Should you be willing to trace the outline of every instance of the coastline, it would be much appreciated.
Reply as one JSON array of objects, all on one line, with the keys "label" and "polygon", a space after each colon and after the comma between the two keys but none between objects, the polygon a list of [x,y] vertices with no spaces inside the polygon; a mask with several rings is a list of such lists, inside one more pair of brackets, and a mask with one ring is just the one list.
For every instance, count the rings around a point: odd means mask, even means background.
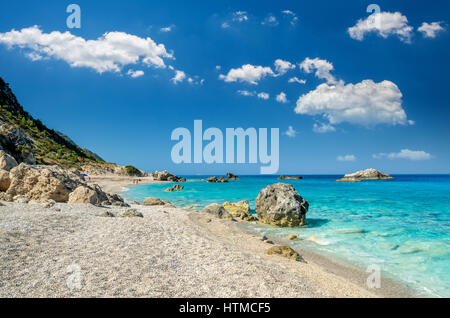
[{"label": "coastline", "polygon": [[106,192],[115,193],[119,193],[122,187],[134,185],[139,185],[157,183],[169,183],[166,181],[156,181],[152,179],[154,178],[148,177],[132,177],[128,176],[108,175],[90,175],[86,180],[88,184],[97,184]]},{"label": "coastline", "polygon": [[[221,220],[200,212],[191,212],[178,208],[131,205],[144,217],[124,218],[118,216],[128,208],[114,206],[100,207],[88,204],[76,204],[58,203],[51,207],[35,204],[5,203],[0,209],[0,242],[5,252],[0,255],[0,296],[5,297],[241,297],[249,298],[262,297],[276,298],[311,297],[410,297],[414,295],[405,292],[390,280],[383,278],[381,290],[368,290],[364,284],[367,274],[361,269],[340,264],[330,259],[307,250],[297,250],[306,262],[294,261],[265,253],[272,245],[262,241],[247,228],[249,223]],[[106,189],[119,189],[127,185],[134,185],[133,180],[141,178],[101,177],[94,179]],[[80,271],[80,288],[71,288],[68,283],[74,269]],[[105,212],[111,213],[116,217],[105,217]],[[143,182],[154,183],[151,179]]]}]

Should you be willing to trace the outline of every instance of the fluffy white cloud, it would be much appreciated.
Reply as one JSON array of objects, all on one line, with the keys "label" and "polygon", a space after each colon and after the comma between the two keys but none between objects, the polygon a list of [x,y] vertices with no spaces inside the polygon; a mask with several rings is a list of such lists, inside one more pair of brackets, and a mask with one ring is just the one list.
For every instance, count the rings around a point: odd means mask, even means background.
[{"label": "fluffy white cloud", "polygon": [[334,65],[326,60],[324,60],[317,58],[313,59],[307,58],[300,64],[300,67],[304,72],[309,73],[315,71],[315,76],[321,79],[325,79],[327,82],[333,84],[338,82],[330,72],[334,70]]},{"label": "fluffy white cloud", "polygon": [[258,94],[257,97],[261,99],[267,100],[271,97],[270,96],[269,94],[265,92],[262,92]]},{"label": "fluffy white cloud", "polygon": [[175,27],[176,26],[172,24],[172,25],[165,27],[161,28],[160,31],[162,32],[166,32],[164,33],[172,31]]},{"label": "fluffy white cloud", "polygon": [[288,80],[289,83],[293,83],[306,84],[306,80],[297,78],[298,77],[293,77]]},{"label": "fluffy white cloud", "polygon": [[327,119],[330,124],[337,124],[345,122],[367,126],[372,126],[378,124],[388,124],[392,125],[403,124],[412,124],[407,118],[406,114],[402,106],[402,94],[397,85],[389,81],[384,81],[377,83],[371,80],[365,80],[357,84],[348,84],[340,83],[336,85],[321,84],[314,90],[299,97],[295,110],[296,114],[317,115],[321,115]]},{"label": "fluffy white cloud", "polygon": [[287,61],[285,61],[281,59],[278,59],[274,62],[276,73],[277,71],[278,75],[283,75],[287,72],[292,69],[295,69],[296,65]]},{"label": "fluffy white cloud", "polygon": [[329,124],[322,123],[318,124],[316,122],[313,126],[313,131],[317,133],[325,133],[332,132],[336,131],[335,127]]},{"label": "fluffy white cloud", "polygon": [[243,82],[247,82],[254,85],[257,85],[259,80],[263,79],[266,75],[276,76],[270,67],[255,66],[247,64],[239,68],[230,70],[227,75],[220,74],[219,79],[223,80],[226,82],[234,82],[238,81]]},{"label": "fluffy white cloud", "polygon": [[225,29],[230,28],[230,24],[227,22],[223,22],[221,25],[222,28]]},{"label": "fluffy white cloud", "polygon": [[352,155],[345,155],[343,156],[338,156],[337,159],[338,161],[347,162],[351,162],[356,161],[356,156]]},{"label": "fluffy white cloud", "polygon": [[270,15],[264,19],[261,23],[261,24],[269,26],[278,26],[279,24],[279,23],[276,17],[272,15]]},{"label": "fluffy white cloud", "polygon": [[26,49],[39,56],[43,57],[59,59],[66,62],[72,67],[86,67],[91,68],[99,73],[108,72],[120,72],[124,66],[142,63],[148,66],[152,66],[162,68],[166,67],[164,60],[165,58],[169,59],[173,57],[172,53],[168,53],[164,45],[155,43],[150,37],[144,38],[122,32],[110,32],[95,40],[85,40],[84,38],[76,36],[67,31],[63,33],[56,31],[49,33],[43,33],[38,26],[34,26],[17,31],[15,29],[5,33],[0,33],[0,43],[4,43],[10,47],[18,47]]},{"label": "fluffy white cloud", "polygon": [[282,103],[286,103],[288,102],[286,94],[283,92],[279,92],[281,93],[276,96],[276,101]]},{"label": "fluffy white cloud", "polygon": [[360,19],[355,26],[349,28],[348,32],[351,38],[362,41],[367,33],[375,33],[384,38],[386,38],[391,35],[398,36],[403,42],[410,42],[412,34],[413,27],[409,26],[407,18],[399,12],[392,13],[388,12],[381,12],[377,13],[374,13],[365,19]]},{"label": "fluffy white cloud", "polygon": [[178,70],[175,71],[175,76],[171,79],[174,84],[175,84],[182,82],[185,78],[186,80],[186,76],[185,72]]},{"label": "fluffy white cloud", "polygon": [[429,38],[435,38],[437,35],[437,33],[444,31],[444,27],[441,26],[441,22],[433,22],[429,24],[430,23],[423,22],[421,26],[421,27],[418,28],[418,31],[422,33],[424,37]]},{"label": "fluffy white cloud", "polygon": [[144,72],[142,70],[138,70],[134,71],[135,70],[129,70],[127,73],[130,77],[135,78],[140,77],[144,75]]},{"label": "fluffy white cloud", "polygon": [[289,126],[287,131],[284,134],[288,136],[289,137],[293,138],[297,135],[297,131],[295,131],[295,129],[291,126]]},{"label": "fluffy white cloud", "polygon": [[424,151],[417,151],[406,149],[402,149],[400,152],[396,153],[383,153],[375,154],[374,153],[373,158],[378,159],[386,158],[391,159],[406,159],[415,161],[426,160],[430,160],[432,157],[432,155]]}]

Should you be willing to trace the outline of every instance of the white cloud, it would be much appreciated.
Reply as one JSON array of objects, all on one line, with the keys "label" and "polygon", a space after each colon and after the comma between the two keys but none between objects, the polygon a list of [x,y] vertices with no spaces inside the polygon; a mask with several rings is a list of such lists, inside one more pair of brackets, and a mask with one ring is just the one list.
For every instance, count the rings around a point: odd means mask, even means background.
[{"label": "white cloud", "polygon": [[175,27],[176,26],[172,24],[172,25],[165,27],[161,28],[160,31],[163,32],[167,33],[168,32],[172,31]]},{"label": "white cloud", "polygon": [[373,158],[378,159],[386,158],[391,159],[405,159],[415,161],[425,160],[429,160],[432,159],[432,155],[424,151],[417,151],[406,149],[402,149],[400,152],[396,153],[383,153],[375,154],[374,153]]},{"label": "white cloud", "polygon": [[233,21],[241,22],[248,21],[248,16],[246,11],[237,11],[233,13]]},{"label": "white cloud", "polygon": [[220,65],[216,65],[215,69],[216,67],[216,70],[221,70],[221,66]]},{"label": "white cloud", "polygon": [[293,26],[295,26],[298,21],[298,18],[294,12],[290,10],[284,10],[280,12],[282,12],[282,13],[291,18],[290,23]]},{"label": "white cloud", "polygon": [[168,52],[163,44],[157,44],[150,37],[144,38],[122,32],[111,32],[107,33],[95,40],[85,40],[84,38],[76,36],[67,31],[63,33],[56,31],[49,33],[43,33],[38,26],[34,26],[17,31],[15,29],[5,33],[0,33],[0,43],[4,43],[10,47],[18,47],[29,50],[33,53],[43,57],[53,58],[65,61],[72,67],[86,67],[91,68],[99,73],[108,72],[120,72],[124,66],[142,63],[145,65],[160,68],[166,68],[164,60],[173,58],[173,54]]},{"label": "white cloud", "polygon": [[269,26],[278,26],[279,24],[279,23],[276,17],[272,15],[270,15],[264,19],[261,24]]},{"label": "white cloud", "polygon": [[222,28],[225,29],[230,28],[230,24],[227,22],[223,22],[221,25]]},{"label": "white cloud", "polygon": [[178,70],[175,71],[175,76],[171,79],[174,84],[175,84],[182,82],[185,78],[186,80],[186,76],[185,72]]},{"label": "white cloud", "polygon": [[434,38],[438,35],[436,34],[445,30],[441,25],[442,22],[433,22],[429,24],[430,23],[423,22],[421,26],[421,27],[418,28],[418,31],[422,33],[425,38]]},{"label": "white cloud", "polygon": [[34,52],[29,52],[31,53],[27,53],[26,56],[33,61],[38,61],[44,59],[43,56]]},{"label": "white cloud", "polygon": [[297,78],[298,77],[293,77],[288,80],[289,83],[293,83],[306,84],[306,80]]},{"label": "white cloud", "polygon": [[290,61],[285,61],[281,59],[277,59],[274,63],[275,67],[276,72],[277,70],[278,75],[283,75],[287,72],[292,69],[295,69],[296,65],[289,62]]},{"label": "white cloud", "polygon": [[288,102],[286,94],[283,92],[279,92],[281,93],[276,96],[276,101],[282,103],[286,103]]},{"label": "white cloud", "polygon": [[407,18],[399,12],[392,13],[388,12],[380,12],[378,13],[374,13],[365,19],[360,19],[355,26],[349,28],[348,32],[351,38],[362,41],[367,33],[375,33],[384,38],[386,38],[391,35],[398,36],[401,41],[410,42],[412,34],[413,27],[409,26]]},{"label": "white cloud", "polygon": [[130,69],[127,73],[127,75],[128,75],[133,78],[136,78],[144,75],[144,72],[141,70],[139,70],[135,71]]},{"label": "white cloud", "polygon": [[336,85],[321,84],[314,90],[299,97],[295,110],[296,114],[317,115],[321,115],[327,119],[330,124],[337,124],[345,122],[367,126],[371,126],[379,124],[402,125],[410,124],[407,119],[406,113],[402,107],[402,94],[397,85],[389,81],[384,81],[377,83],[371,80],[365,80],[357,84],[346,84],[340,83]]},{"label": "white cloud", "polygon": [[271,97],[270,96],[269,94],[265,92],[262,92],[258,94],[257,97],[261,99],[267,100]]},{"label": "white cloud", "polygon": [[317,133],[325,133],[332,132],[336,131],[335,127],[329,124],[322,123],[318,124],[316,122],[313,126],[313,131]]},{"label": "white cloud", "polygon": [[315,69],[315,76],[321,79],[325,79],[328,83],[334,84],[338,82],[330,72],[334,70],[334,65],[326,60],[324,60],[317,58],[313,59],[307,58],[300,64],[300,67],[304,72],[309,73],[313,72]]},{"label": "white cloud", "polygon": [[276,76],[270,67],[255,66],[247,64],[239,68],[230,70],[227,75],[219,75],[219,79],[223,80],[226,82],[234,82],[238,81],[243,82],[247,82],[254,85],[257,85],[259,80],[263,79],[266,75]]},{"label": "white cloud", "polygon": [[253,91],[253,92],[245,90],[238,90],[237,93],[244,96],[253,96],[257,93]]},{"label": "white cloud", "polygon": [[296,137],[297,133],[292,126],[289,126],[287,131],[284,134],[288,136],[289,137],[293,138]]},{"label": "white cloud", "polygon": [[356,156],[352,155],[345,155],[343,156],[338,156],[337,159],[338,161],[347,162],[351,162],[356,161]]}]

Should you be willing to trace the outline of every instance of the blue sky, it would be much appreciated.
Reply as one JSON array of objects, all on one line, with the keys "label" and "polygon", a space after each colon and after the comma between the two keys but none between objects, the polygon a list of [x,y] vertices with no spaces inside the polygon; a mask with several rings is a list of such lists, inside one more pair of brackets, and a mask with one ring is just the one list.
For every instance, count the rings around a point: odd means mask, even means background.
[{"label": "blue sky", "polygon": [[[96,152],[107,161],[133,165],[146,170],[165,169],[180,174],[219,174],[229,171],[239,174],[258,174],[260,164],[230,165],[175,165],[169,156],[174,142],[170,140],[171,131],[179,126],[193,129],[194,119],[202,119],[204,128],[280,128],[280,174],[339,174],[372,167],[391,173],[450,173],[449,120],[450,116],[449,101],[450,45],[448,28],[450,8],[449,1],[376,1],[381,11],[376,15],[380,20],[368,20],[367,6],[374,1],[316,1],[114,1],[75,1],[81,8],[81,29],[69,29],[66,24],[68,1],[1,1],[0,24],[0,76],[8,82],[26,110],[52,128],[64,132],[79,144]],[[97,40],[109,32],[122,32],[105,44]],[[143,54],[140,45],[144,42],[155,44]],[[176,84],[174,78],[177,70],[185,73]],[[283,91],[287,101],[281,103],[275,99]],[[268,93],[269,99],[258,98],[259,93]],[[293,77],[307,83],[290,82]]]}]

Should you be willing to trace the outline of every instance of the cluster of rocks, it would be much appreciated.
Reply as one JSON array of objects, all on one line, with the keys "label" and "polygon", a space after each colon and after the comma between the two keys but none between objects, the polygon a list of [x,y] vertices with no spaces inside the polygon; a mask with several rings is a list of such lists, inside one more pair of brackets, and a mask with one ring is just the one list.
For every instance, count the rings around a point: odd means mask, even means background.
[{"label": "cluster of rocks", "polygon": [[5,149],[7,149],[9,153],[13,154],[15,158],[15,161],[22,162],[32,165],[36,163],[36,159],[33,150],[33,142],[20,127],[13,126],[5,123],[0,120],[0,150],[6,153]]},{"label": "cluster of rocks", "polygon": [[69,169],[73,172],[80,174],[94,175],[99,176],[129,176],[144,177],[147,175],[144,171],[136,169],[135,171],[133,168],[133,172],[131,175],[125,166],[121,166],[113,163],[90,163],[80,166],[82,167]]},{"label": "cluster of rocks", "polygon": [[[222,205],[216,204],[209,205],[202,210],[202,212],[208,213],[222,219],[240,219],[246,221],[259,221],[273,226],[284,227],[294,227],[306,225],[306,214],[309,208],[309,204],[305,199],[301,197],[292,185],[283,183],[278,183],[268,186],[261,190],[256,199],[255,206],[255,210],[258,216],[257,218],[250,213],[250,206],[248,201],[244,200],[236,203],[226,202]],[[295,239],[294,235],[291,239]]]},{"label": "cluster of rocks", "polygon": [[363,180],[389,180],[393,179],[393,177],[387,174],[385,174],[375,169],[368,169],[364,170],[358,171],[356,172],[351,174],[347,174],[341,179],[335,181],[339,182],[359,182]]},{"label": "cluster of rocks", "polygon": [[230,181],[226,178],[222,177],[217,178],[216,176],[211,176],[213,177],[208,177],[206,180],[206,182],[211,183],[227,183]]},{"label": "cluster of rocks", "polygon": [[49,202],[70,203],[89,203],[97,205],[107,205],[128,206],[119,195],[106,193],[97,185],[88,185],[82,176],[73,172],[68,171],[58,166],[53,166],[31,165],[24,163],[17,164],[13,157],[3,151],[0,155],[0,200],[10,202],[32,203],[36,202],[43,203]]},{"label": "cluster of rocks", "polygon": [[277,179],[282,180],[301,180],[304,178],[301,176],[288,176],[282,175]]},{"label": "cluster of rocks", "polygon": [[172,187],[167,188],[163,191],[170,192],[172,192],[180,190],[183,190],[184,188],[185,187],[178,184],[176,184]]},{"label": "cluster of rocks", "polygon": [[151,173],[153,172],[148,173],[149,178],[150,177],[153,177],[153,180],[158,181],[180,182],[186,182],[186,179],[175,175],[170,173],[166,171],[158,172],[160,171],[154,171],[156,172]]}]

